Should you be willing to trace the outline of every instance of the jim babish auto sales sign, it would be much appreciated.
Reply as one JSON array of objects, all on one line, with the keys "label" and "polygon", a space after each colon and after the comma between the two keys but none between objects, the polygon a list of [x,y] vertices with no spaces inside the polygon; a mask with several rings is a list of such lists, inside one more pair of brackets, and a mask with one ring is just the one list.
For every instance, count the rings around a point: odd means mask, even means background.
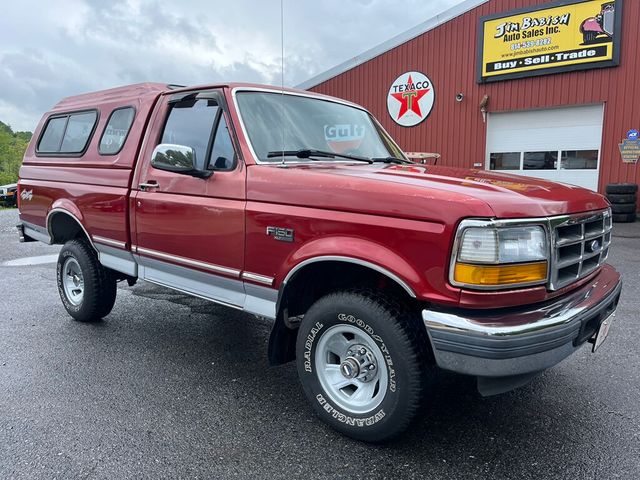
[{"label": "jim babish auto sales sign", "polygon": [[562,1],[488,16],[481,18],[478,39],[478,79],[479,83],[568,71],[613,66],[619,63],[620,34],[622,14],[622,0],[605,1],[601,0]]}]

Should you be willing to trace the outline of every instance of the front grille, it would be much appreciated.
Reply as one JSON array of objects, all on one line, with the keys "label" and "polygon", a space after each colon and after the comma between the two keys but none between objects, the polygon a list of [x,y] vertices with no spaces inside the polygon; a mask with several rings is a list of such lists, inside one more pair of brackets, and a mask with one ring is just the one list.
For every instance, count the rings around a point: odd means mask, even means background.
[{"label": "front grille", "polygon": [[557,290],[578,280],[590,274],[606,261],[608,255],[611,239],[612,221],[610,211],[606,210],[598,212],[565,217],[551,218],[552,246],[552,263],[550,281],[550,290]]}]

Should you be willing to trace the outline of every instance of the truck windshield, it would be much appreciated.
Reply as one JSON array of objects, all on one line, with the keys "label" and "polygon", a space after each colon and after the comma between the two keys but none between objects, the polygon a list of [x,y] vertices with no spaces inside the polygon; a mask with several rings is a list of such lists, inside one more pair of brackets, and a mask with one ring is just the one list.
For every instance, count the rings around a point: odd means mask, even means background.
[{"label": "truck windshield", "polygon": [[328,161],[350,161],[343,156],[352,156],[367,158],[393,157],[404,158],[404,154],[366,111],[347,105],[321,99],[288,94],[249,91],[236,94],[239,109],[247,134],[259,161],[264,162],[280,162],[282,157],[273,153],[285,151],[285,156],[301,161],[309,160],[308,156],[294,155],[300,151],[315,151],[332,152],[343,155],[334,157],[322,155],[322,159]]}]

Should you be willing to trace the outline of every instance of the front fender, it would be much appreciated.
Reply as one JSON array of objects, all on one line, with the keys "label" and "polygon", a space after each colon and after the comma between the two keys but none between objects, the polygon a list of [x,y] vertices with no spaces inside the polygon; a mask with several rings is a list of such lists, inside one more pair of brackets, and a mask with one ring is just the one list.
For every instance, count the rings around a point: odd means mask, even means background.
[{"label": "front fender", "polygon": [[415,268],[399,255],[383,245],[364,239],[342,236],[332,236],[312,240],[304,244],[297,250],[291,253],[282,265],[276,277],[279,281],[278,287],[283,286],[302,267],[310,263],[321,261],[342,261],[356,263],[379,271],[395,281],[413,297],[417,297],[416,292],[423,292],[427,287],[422,277]]}]

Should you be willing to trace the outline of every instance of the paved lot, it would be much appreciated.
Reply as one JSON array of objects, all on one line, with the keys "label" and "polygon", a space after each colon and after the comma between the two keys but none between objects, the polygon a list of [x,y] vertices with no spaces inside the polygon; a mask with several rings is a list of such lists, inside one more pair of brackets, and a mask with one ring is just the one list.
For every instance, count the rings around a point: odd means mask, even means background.
[{"label": "paved lot", "polygon": [[57,247],[18,243],[13,226],[17,220],[16,211],[0,211],[0,448],[0,478],[267,478],[581,478],[640,478],[640,349],[638,342],[640,299],[640,224],[618,228],[611,261],[624,274],[625,286],[612,336],[596,355],[586,348],[520,390],[494,398],[481,398],[470,379],[444,374],[425,414],[401,440],[387,446],[372,446],[351,441],[318,422],[298,385],[294,365],[268,368],[266,357],[269,323],[153,286],[120,287],[114,312],[103,322],[95,325],[78,324],[68,317],[57,296],[54,263],[28,266],[4,266],[4,262],[30,256],[56,254]]}]

